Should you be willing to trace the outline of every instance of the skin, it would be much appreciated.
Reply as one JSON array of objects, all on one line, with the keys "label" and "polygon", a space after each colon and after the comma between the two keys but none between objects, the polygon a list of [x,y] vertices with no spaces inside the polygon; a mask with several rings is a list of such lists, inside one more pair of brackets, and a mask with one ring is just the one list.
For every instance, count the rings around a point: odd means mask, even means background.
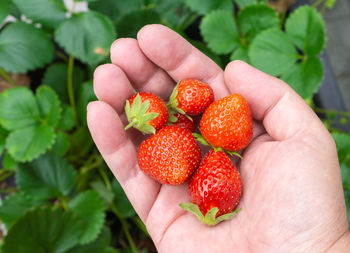
[{"label": "skin", "polygon": [[[117,39],[111,47],[111,64],[100,65],[96,70],[94,77],[94,88],[99,101],[88,104],[88,125],[96,145],[115,176],[122,186],[138,214],[145,224],[159,252],[335,252],[345,252],[350,245],[350,236],[348,228],[340,171],[335,145],[331,136],[316,115],[298,95],[285,83],[256,69],[241,61],[234,61],[227,65],[224,71],[211,60],[192,46],[178,34],[161,25],[148,25],[139,31],[137,39]],[[202,224],[193,215],[182,210],[177,204],[189,201],[187,185],[175,186],[161,185],[142,173],[137,164],[137,146],[144,137],[133,130],[124,131],[125,117],[123,108],[126,100],[132,96],[133,90],[151,92],[167,100],[175,83],[184,78],[196,78],[208,83],[214,90],[215,100],[233,93],[239,93],[246,98],[251,108],[254,119],[254,136],[252,141],[243,153],[243,160],[236,163],[241,173],[243,184],[243,196],[239,205],[242,210],[237,216],[214,227],[209,227]]]}]

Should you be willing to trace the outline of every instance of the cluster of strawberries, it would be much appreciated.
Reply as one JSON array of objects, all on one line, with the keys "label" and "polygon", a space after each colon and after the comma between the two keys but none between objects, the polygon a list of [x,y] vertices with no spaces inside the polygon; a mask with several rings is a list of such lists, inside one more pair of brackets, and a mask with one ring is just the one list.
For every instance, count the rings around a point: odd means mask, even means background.
[{"label": "cluster of strawberries", "polygon": [[[240,94],[233,94],[214,102],[214,95],[211,87],[200,81],[193,79],[186,79],[178,82],[171,95],[168,105],[160,98],[153,94],[142,92],[136,94],[126,102],[125,110],[129,123],[126,128],[134,127],[145,134],[154,134],[141,143],[138,150],[138,161],[140,169],[146,174],[163,184],[178,185],[183,183],[189,179],[188,187],[192,203],[181,203],[180,206],[186,210],[193,213],[205,224],[214,225],[221,221],[232,218],[239,210],[235,210],[241,197],[242,191],[242,184],[239,172],[230,159],[225,153],[234,154],[248,145],[253,135],[253,126],[251,113],[247,102]],[[201,163],[201,152],[196,140],[201,143],[212,147]],[[200,131],[202,135],[194,133],[195,127],[193,116],[202,115],[200,122]]]}]

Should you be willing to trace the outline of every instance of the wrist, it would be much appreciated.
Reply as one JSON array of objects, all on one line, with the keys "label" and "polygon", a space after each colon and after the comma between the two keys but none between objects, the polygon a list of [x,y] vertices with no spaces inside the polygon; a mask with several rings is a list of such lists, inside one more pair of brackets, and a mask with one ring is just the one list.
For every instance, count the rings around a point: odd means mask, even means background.
[{"label": "wrist", "polygon": [[350,231],[345,231],[347,232],[343,234],[328,250],[327,253],[338,253],[347,252],[348,249],[349,251],[350,245]]}]

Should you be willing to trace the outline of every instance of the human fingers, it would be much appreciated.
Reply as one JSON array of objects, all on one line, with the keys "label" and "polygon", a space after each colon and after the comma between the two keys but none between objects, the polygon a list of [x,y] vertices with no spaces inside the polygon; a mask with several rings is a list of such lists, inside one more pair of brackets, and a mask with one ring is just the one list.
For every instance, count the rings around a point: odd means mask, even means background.
[{"label": "human fingers", "polygon": [[138,43],[135,39],[129,38],[122,38],[117,40],[112,44],[111,49],[111,60],[113,64],[121,68],[126,74],[128,78],[136,90],[141,91],[150,92],[161,97],[165,98],[169,97],[172,90],[174,86],[174,82],[163,69],[160,68],[153,63],[144,55],[142,51],[139,47]]},{"label": "human fingers", "polygon": [[283,140],[299,134],[304,137],[306,133],[311,133],[322,137],[329,136],[328,132],[314,112],[294,90],[281,80],[264,73],[241,61],[234,61],[227,65],[224,75],[226,84],[231,93],[238,93],[244,96],[247,100],[251,108],[253,116],[257,121],[262,121],[264,127],[270,136],[275,140]]},{"label": "human fingers", "polygon": [[154,180],[150,178],[140,171],[137,164],[137,152],[135,146],[126,134],[122,123],[118,115],[111,106],[104,102],[100,101],[90,102],[88,106],[87,117],[88,126],[93,139],[96,145],[107,164],[123,188],[130,201],[141,219],[145,222],[149,212],[157,196],[161,186]]},{"label": "human fingers", "polygon": [[105,64],[96,68],[94,75],[94,91],[98,99],[105,102],[111,106],[119,115],[123,113],[124,109],[125,101],[132,96],[133,90],[131,85],[128,79],[123,70],[116,66],[112,64]]},{"label": "human fingers", "polygon": [[139,46],[145,55],[155,64],[166,71],[176,82],[186,78],[195,78],[207,83],[213,88],[216,99],[229,95],[228,90],[224,84],[223,79],[223,71],[216,63],[193,46],[181,36],[172,30],[162,25],[147,25],[140,30],[137,36]]}]

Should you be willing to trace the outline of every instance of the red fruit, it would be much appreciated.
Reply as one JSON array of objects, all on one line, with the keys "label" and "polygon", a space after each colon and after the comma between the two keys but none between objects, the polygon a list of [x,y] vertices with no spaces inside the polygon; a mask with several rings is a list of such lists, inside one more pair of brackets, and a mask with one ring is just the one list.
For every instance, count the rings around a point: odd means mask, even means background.
[{"label": "red fruit", "polygon": [[195,79],[186,79],[179,82],[175,88],[170,98],[170,104],[174,109],[182,114],[197,115],[201,114],[214,100],[214,96],[212,88],[206,84],[202,82]]},{"label": "red fruit", "polygon": [[193,203],[184,203],[180,205],[185,209],[196,214],[201,221],[209,225],[214,225],[223,220],[232,218],[239,210],[232,212],[238,204],[240,200],[242,192],[242,184],[239,172],[238,171],[229,158],[223,151],[217,151],[211,150],[204,158],[200,166],[189,181],[188,188]]},{"label": "red fruit", "polygon": [[165,126],[155,134],[149,138],[143,141],[139,147],[138,154],[138,163],[141,170],[146,174],[155,179],[159,182],[165,184],[177,185],[185,182],[199,166],[201,158],[201,154],[199,146],[189,130],[174,126]]},{"label": "red fruit", "polygon": [[191,130],[189,131],[193,132],[195,127],[194,124],[193,119],[191,120],[187,117],[191,117],[186,115],[185,115],[178,113],[173,115],[177,120],[175,121],[177,122],[172,122],[171,125],[177,126],[186,129]]},{"label": "red fruit", "polygon": [[129,123],[125,129],[131,128],[131,126],[141,131],[142,133],[147,134],[154,133],[161,128],[167,123],[169,115],[166,103],[162,99],[155,95],[150,93],[141,92],[134,95],[126,102],[125,109],[126,115],[128,119]]},{"label": "red fruit", "polygon": [[222,148],[229,151],[237,151],[247,146],[252,138],[253,132],[253,123],[250,109],[248,104],[244,97],[238,94],[233,94],[212,103],[205,111],[200,122],[200,128],[202,136],[214,147],[218,148]]}]

